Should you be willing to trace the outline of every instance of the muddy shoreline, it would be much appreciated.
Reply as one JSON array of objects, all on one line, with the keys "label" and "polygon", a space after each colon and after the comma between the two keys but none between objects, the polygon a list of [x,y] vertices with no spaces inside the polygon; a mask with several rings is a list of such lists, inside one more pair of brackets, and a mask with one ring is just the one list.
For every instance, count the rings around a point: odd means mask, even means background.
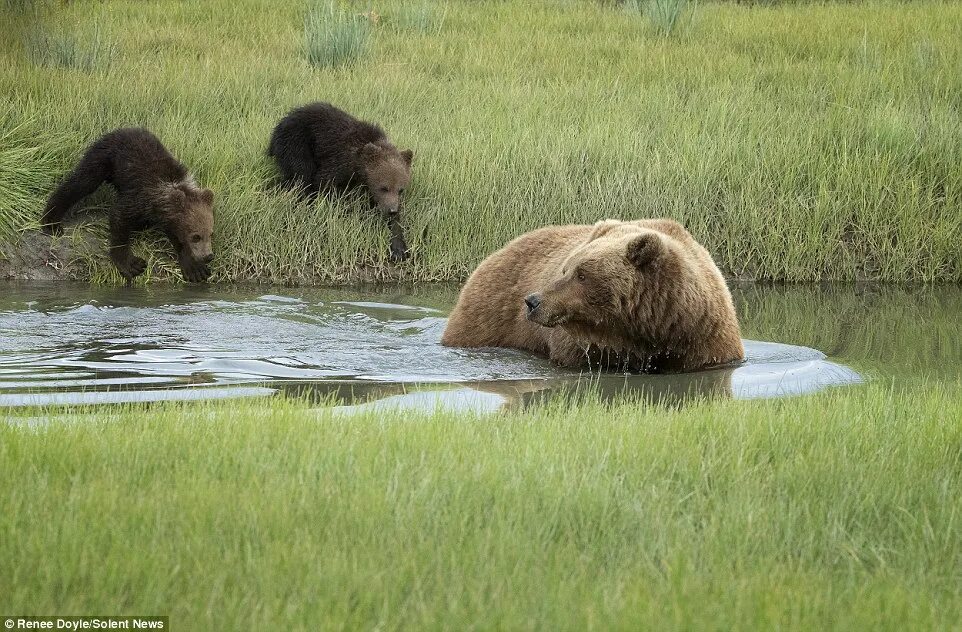
[{"label": "muddy shoreline", "polygon": [[[95,230],[73,230],[69,227],[63,236],[51,237],[37,230],[24,231],[16,241],[0,242],[0,281],[48,281],[111,282],[111,278],[101,278],[107,269],[116,284],[122,284],[122,280],[106,259],[107,237]],[[260,285],[279,285],[295,287],[354,285],[393,283],[405,284],[415,282],[405,264],[397,266],[389,263],[381,266],[363,265],[322,277],[300,277],[294,280],[265,277],[218,278],[216,271],[210,282],[248,283]],[[182,283],[175,259],[163,253],[142,253],[149,260],[149,283],[163,282]],[[422,282],[462,282],[466,277],[455,279],[421,279]]]},{"label": "muddy shoreline", "polygon": [[[91,229],[90,223],[82,227],[68,227],[64,236],[52,237],[34,229],[22,232],[17,240],[0,242],[0,281],[50,281],[111,282],[102,275],[105,269],[110,270],[116,284],[122,284],[120,276],[115,274],[106,259],[107,238],[104,230]],[[469,273],[455,278],[413,278],[409,261],[402,264],[359,265],[328,275],[314,277],[307,275],[292,279],[264,277],[244,277],[218,278],[216,271],[210,282],[247,283],[261,285],[278,285],[294,287],[345,286],[374,284],[445,283],[464,283]],[[155,257],[140,253],[149,259],[149,282],[182,282],[173,257],[160,253]],[[824,279],[800,283],[802,285],[845,284],[870,287],[889,284],[875,279],[871,271],[865,270],[855,279],[836,280]],[[788,281],[760,278],[746,274],[734,274],[722,267],[722,272],[729,285],[776,284],[796,284]],[[927,285],[927,283],[891,283],[901,287]]]},{"label": "muddy shoreline", "polygon": [[90,234],[80,235],[70,238],[53,238],[33,229],[23,233],[17,241],[0,243],[0,280],[40,280],[44,281],[67,280],[80,280],[88,267],[80,262],[92,255],[97,247],[103,247],[95,235]]}]

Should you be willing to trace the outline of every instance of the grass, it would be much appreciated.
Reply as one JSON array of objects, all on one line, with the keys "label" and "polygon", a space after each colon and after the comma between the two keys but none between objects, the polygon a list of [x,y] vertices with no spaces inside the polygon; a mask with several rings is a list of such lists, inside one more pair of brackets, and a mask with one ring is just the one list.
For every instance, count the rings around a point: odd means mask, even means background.
[{"label": "grass", "polygon": [[393,25],[394,29],[402,33],[406,32],[439,34],[443,26],[445,16],[447,9],[447,5],[439,5],[429,1],[423,0],[419,2],[405,3],[395,8],[388,17],[389,22]]},{"label": "grass", "polygon": [[333,2],[325,4],[315,2],[308,14],[305,25],[305,40],[308,62],[314,67],[333,67],[352,64],[365,53],[369,45],[371,27],[370,20],[361,15],[338,9]]},{"label": "grass", "polygon": [[949,382],[903,393],[881,384],[793,400],[699,403],[675,411],[631,402],[607,406],[592,401],[485,417],[444,414],[343,417],[290,400],[112,409],[40,427],[0,426],[0,588],[0,611],[11,613],[167,613],[176,629],[892,629],[950,629],[962,618],[962,501],[957,491],[962,485],[962,384]]},{"label": "grass", "polygon": [[690,20],[694,18],[695,5],[689,6],[688,0],[651,0],[647,12],[654,27],[664,36],[672,35],[684,22],[684,18],[687,12]]},{"label": "grass", "polygon": [[9,236],[14,234],[23,227],[37,222],[36,212],[37,208],[42,208],[47,187],[50,181],[49,174],[55,164],[49,152],[34,142],[25,131],[29,122],[14,121],[9,110],[4,111],[0,102],[0,234]]},{"label": "grass", "polygon": [[25,36],[24,46],[31,61],[39,65],[88,71],[107,67],[116,53],[116,49],[101,29],[95,26],[82,34],[63,29],[40,26]]},{"label": "grass", "polygon": [[633,13],[645,13],[655,31],[666,37],[674,33],[685,24],[684,17],[688,16],[689,22],[694,19],[696,3],[690,3],[686,0],[625,0],[621,5],[627,11]]},{"label": "grass", "polygon": [[[685,222],[728,272],[736,276],[773,280],[962,281],[962,74],[962,4],[933,1],[806,4],[768,8],[706,3],[698,6],[698,19],[676,37],[663,38],[634,14],[595,2],[449,2],[431,5],[444,22],[427,30],[393,28],[390,20],[408,5],[390,0],[370,5],[335,5],[344,15],[374,11],[385,17],[371,29],[366,52],[349,65],[311,65],[305,55],[307,5],[250,0],[197,3],[116,1],[109,3],[70,3],[55,10],[78,30],[102,28],[115,50],[108,65],[95,70],[36,64],[18,37],[0,41],[0,90],[27,147],[53,160],[27,164],[49,188],[75,163],[85,144],[113,126],[147,125],[217,193],[216,279],[335,284],[366,279],[460,280],[486,255],[523,231],[550,223],[591,222],[608,217],[670,216]],[[384,126],[400,146],[416,150],[404,220],[414,257],[399,268],[387,263],[387,230],[358,205],[321,203],[310,209],[272,189],[275,172],[264,151],[273,125],[292,106],[322,98]],[[112,279],[105,255],[91,261],[87,278]],[[31,225],[21,217],[2,239],[11,239]],[[139,247],[157,254],[151,239]],[[40,215],[39,200],[27,215]]]}]

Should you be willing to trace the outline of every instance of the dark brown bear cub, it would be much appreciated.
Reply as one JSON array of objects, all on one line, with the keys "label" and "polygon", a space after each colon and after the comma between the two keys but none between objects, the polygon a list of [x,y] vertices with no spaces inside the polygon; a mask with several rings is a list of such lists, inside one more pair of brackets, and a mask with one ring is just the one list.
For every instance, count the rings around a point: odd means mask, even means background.
[{"label": "dark brown bear cub", "polygon": [[155,227],[164,232],[174,246],[185,280],[199,283],[210,277],[209,264],[213,257],[211,240],[213,227],[213,192],[197,185],[185,167],[175,159],[154,134],[142,128],[126,128],[113,131],[101,137],[89,147],[77,166],[63,181],[48,200],[42,220],[43,230],[49,234],[62,232],[61,223],[70,207],[92,193],[103,183],[111,183],[119,196],[109,212],[110,241],[109,250],[111,259],[125,279],[130,280],[144,272],[147,262],[131,253],[130,242],[133,232]]},{"label": "dark brown bear cub", "polygon": [[393,261],[406,259],[407,249],[399,219],[399,210],[402,194],[409,182],[413,155],[411,150],[399,151],[389,140],[383,129],[374,124],[362,121],[327,103],[312,103],[295,109],[282,119],[273,131],[268,152],[278,163],[285,186],[299,189],[312,198],[319,194],[342,193],[363,187],[367,190],[372,208],[379,209],[391,232],[390,253]]}]

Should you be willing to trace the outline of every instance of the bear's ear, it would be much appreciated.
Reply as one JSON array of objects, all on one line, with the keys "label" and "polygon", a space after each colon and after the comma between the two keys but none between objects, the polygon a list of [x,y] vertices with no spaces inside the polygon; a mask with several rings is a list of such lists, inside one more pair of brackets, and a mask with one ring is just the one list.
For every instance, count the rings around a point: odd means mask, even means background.
[{"label": "bear's ear", "polygon": [[400,152],[402,157],[409,166],[412,164],[413,156],[413,151],[409,149]]},{"label": "bear's ear", "polygon": [[187,199],[187,195],[185,191],[178,186],[174,186],[170,188],[169,198],[171,203],[176,206],[182,206],[186,203]]},{"label": "bear's ear", "polygon": [[211,189],[206,188],[201,190],[200,195],[201,200],[205,205],[209,206],[213,206],[214,194]]},{"label": "bear's ear", "polygon": [[381,152],[381,148],[377,145],[373,143],[367,143],[358,151],[359,155],[365,162],[369,162],[377,158]]},{"label": "bear's ear", "polygon": [[622,224],[621,220],[607,219],[606,220],[602,220],[595,223],[593,230],[588,239],[589,242],[601,237],[609,232],[613,228]]},{"label": "bear's ear", "polygon": [[646,233],[634,238],[629,242],[626,255],[627,260],[636,267],[641,269],[647,266],[657,259],[662,252],[664,247],[660,237],[656,234],[650,233]]}]

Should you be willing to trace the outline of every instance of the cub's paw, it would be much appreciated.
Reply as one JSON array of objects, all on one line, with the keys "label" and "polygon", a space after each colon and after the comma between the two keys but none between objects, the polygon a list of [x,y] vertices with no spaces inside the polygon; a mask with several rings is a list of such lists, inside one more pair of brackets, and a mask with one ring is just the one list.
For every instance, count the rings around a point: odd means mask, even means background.
[{"label": "cub's paw", "polygon": [[182,273],[185,281],[192,283],[201,283],[205,281],[210,277],[211,273],[209,266],[205,264],[191,264],[189,265],[181,265]]},{"label": "cub's paw", "polygon": [[119,272],[128,282],[145,272],[147,268],[147,263],[143,258],[132,256],[127,261],[116,263]]},{"label": "cub's paw", "polygon": [[391,262],[394,263],[401,263],[409,258],[410,254],[406,244],[402,241],[398,240],[392,240],[389,253]]}]

